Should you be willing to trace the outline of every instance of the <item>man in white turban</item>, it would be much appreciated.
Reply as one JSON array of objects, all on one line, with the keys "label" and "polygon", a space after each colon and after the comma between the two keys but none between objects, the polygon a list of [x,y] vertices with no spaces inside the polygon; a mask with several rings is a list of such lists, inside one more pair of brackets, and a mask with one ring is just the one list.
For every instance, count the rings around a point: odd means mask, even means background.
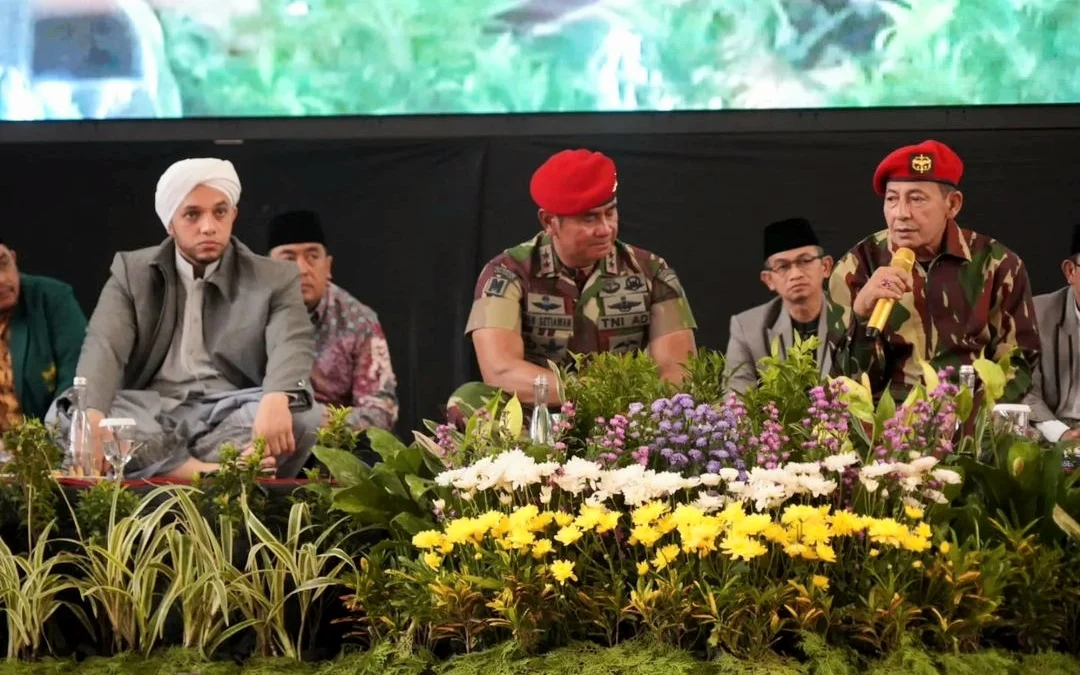
[{"label": "man in white turban", "polygon": [[[279,476],[296,476],[309,455],[319,421],[308,380],[314,359],[314,332],[301,293],[297,266],[259,257],[231,235],[242,188],[232,163],[211,157],[178,161],[163,174],[157,186],[155,209],[169,236],[161,245],[117,254],[89,325],[76,373],[87,380],[87,406],[93,430],[104,416],[132,418],[137,422],[136,440],[145,444],[136,454],[126,475],[139,478],[160,475],[183,478],[217,470],[221,444],[229,443],[249,454],[257,438],[266,440],[265,465],[275,467]],[[52,412],[64,429],[69,418],[70,398],[56,403]]]}]

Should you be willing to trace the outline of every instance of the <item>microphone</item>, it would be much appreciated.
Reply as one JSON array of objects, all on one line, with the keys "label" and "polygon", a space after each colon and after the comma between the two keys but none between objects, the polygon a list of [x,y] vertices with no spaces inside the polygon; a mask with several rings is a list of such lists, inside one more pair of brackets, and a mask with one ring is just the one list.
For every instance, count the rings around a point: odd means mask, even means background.
[{"label": "microphone", "polygon": [[[877,302],[868,322],[865,335],[870,338],[876,338],[884,328],[896,301],[890,298],[881,298]],[[894,254],[889,266],[911,273],[915,260],[915,253],[909,248],[900,247]]]}]

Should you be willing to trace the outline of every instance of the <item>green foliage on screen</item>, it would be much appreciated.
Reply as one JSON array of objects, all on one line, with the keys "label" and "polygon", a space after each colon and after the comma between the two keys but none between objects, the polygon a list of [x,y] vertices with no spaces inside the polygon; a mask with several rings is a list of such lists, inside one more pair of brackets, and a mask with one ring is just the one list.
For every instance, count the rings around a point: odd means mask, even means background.
[{"label": "green foliage on screen", "polygon": [[1080,102],[1080,15],[1073,0],[610,0],[395,0],[388,2],[309,0],[307,14],[294,17],[288,1],[264,0],[256,11],[207,22],[204,17],[161,9],[170,62],[181,89],[185,116],[287,116],[563,112],[571,111],[811,108]]}]

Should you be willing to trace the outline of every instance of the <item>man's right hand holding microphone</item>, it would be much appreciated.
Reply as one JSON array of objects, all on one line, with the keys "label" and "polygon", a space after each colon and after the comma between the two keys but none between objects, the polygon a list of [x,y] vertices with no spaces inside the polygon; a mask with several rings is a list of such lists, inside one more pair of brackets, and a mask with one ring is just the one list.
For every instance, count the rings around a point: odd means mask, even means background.
[{"label": "man's right hand holding microphone", "polygon": [[872,338],[882,331],[894,304],[913,288],[913,279],[911,270],[915,260],[914,254],[910,249],[902,248],[897,250],[890,265],[879,267],[871,276],[856,296],[852,306],[854,314],[861,319],[868,322],[868,333]]}]

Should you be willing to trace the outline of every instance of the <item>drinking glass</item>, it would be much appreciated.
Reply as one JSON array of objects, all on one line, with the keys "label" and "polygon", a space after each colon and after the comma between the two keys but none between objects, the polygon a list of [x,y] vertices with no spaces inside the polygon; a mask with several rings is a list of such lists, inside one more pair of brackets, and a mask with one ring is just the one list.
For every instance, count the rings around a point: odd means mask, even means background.
[{"label": "drinking glass", "polygon": [[110,438],[104,444],[104,451],[106,459],[112,467],[114,480],[122,483],[124,467],[130,460],[137,449],[141,447],[142,443],[136,444],[134,440],[134,434],[136,427],[135,420],[128,418],[106,418],[101,421],[100,426],[111,431]]}]

